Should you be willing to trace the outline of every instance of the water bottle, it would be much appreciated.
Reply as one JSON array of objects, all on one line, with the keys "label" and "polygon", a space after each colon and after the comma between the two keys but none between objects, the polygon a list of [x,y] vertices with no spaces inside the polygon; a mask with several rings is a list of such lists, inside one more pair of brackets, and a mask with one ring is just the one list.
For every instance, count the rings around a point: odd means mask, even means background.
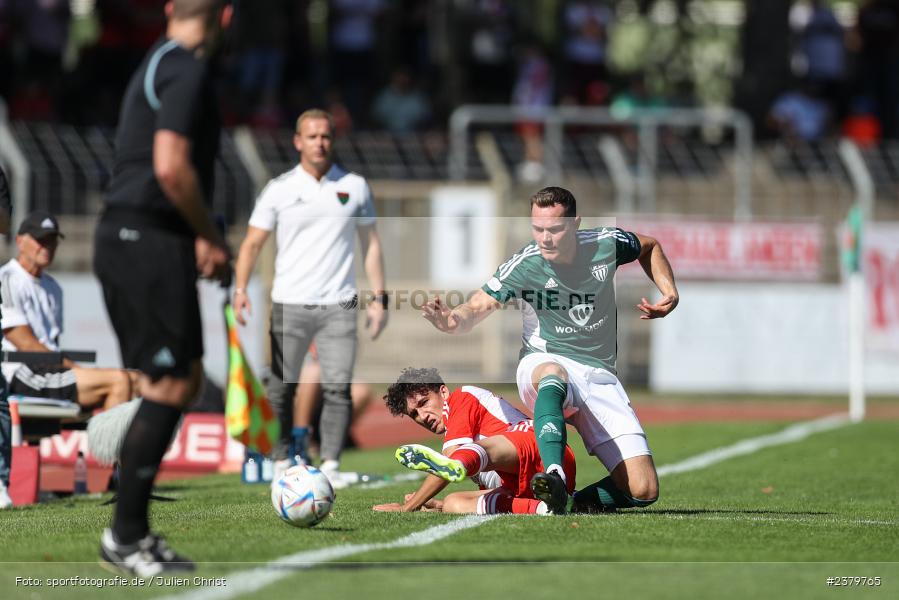
[{"label": "water bottle", "polygon": [[74,468],[74,482],[73,491],[75,495],[86,494],[88,490],[87,485],[87,464],[83,452],[79,451]]},{"label": "water bottle", "polygon": [[243,471],[243,481],[246,483],[258,483],[260,475],[259,466],[254,457],[249,456],[244,464]]},{"label": "water bottle", "polygon": [[261,480],[264,482],[271,482],[273,478],[274,470],[274,464],[272,460],[267,457],[262,458],[261,473]]}]

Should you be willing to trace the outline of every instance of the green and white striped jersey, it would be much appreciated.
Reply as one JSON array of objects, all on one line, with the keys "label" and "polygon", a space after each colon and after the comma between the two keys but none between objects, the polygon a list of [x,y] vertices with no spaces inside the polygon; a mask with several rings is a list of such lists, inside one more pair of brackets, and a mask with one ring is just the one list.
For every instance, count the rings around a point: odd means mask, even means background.
[{"label": "green and white striped jersey", "polygon": [[615,373],[617,353],[617,312],[613,279],[618,266],[636,260],[639,256],[641,247],[636,234],[617,228],[579,229],[577,251],[573,264],[565,265],[550,262],[543,258],[536,243],[530,243],[501,265],[482,289],[503,304],[516,300],[522,312],[523,329],[521,357],[533,352],[546,352],[560,355],[593,367],[599,367]]}]

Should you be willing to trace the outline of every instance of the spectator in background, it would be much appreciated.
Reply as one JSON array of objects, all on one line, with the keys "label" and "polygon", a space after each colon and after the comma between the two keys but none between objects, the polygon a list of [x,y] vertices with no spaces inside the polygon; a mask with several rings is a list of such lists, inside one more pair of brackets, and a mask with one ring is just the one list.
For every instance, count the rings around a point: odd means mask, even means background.
[{"label": "spectator in background", "polygon": [[382,90],[375,99],[373,109],[373,116],[376,123],[393,133],[408,133],[420,129],[427,124],[431,116],[431,112],[427,97],[416,87],[412,79],[410,71],[406,67],[401,67],[392,73],[389,85]]},{"label": "spectator in background", "polygon": [[14,80],[15,72],[13,61],[13,39],[12,4],[13,0],[0,0],[0,97],[5,98],[9,98],[12,90],[12,84]]},{"label": "spectator in background", "polygon": [[794,73],[801,78],[806,79],[821,90],[822,96],[830,105],[836,116],[844,114],[844,82],[846,71],[846,59],[845,32],[830,7],[821,0],[812,0],[807,3],[797,3],[790,14],[791,24],[796,34],[797,48],[793,62]]},{"label": "spectator in background", "polygon": [[325,94],[325,110],[331,115],[334,127],[334,132],[336,138],[347,134],[353,130],[353,121],[352,116],[344,101],[338,88],[332,86]]},{"label": "spectator in background", "polygon": [[339,88],[355,123],[365,123],[376,76],[374,58],[377,39],[377,31],[376,22],[386,7],[383,0],[330,0],[330,14],[333,15],[331,23],[331,42],[333,75],[332,80]]},{"label": "spectator in background", "polygon": [[[554,87],[552,66],[541,48],[535,44],[529,44],[520,51],[518,72],[511,100],[514,107],[537,113],[549,107],[553,102]],[[522,138],[525,154],[524,161],[518,166],[518,177],[523,181],[533,184],[544,177],[543,161],[542,128],[538,122],[524,121],[517,124],[517,129]]]},{"label": "spectator in background", "polygon": [[290,0],[256,0],[242,4],[239,19],[235,19],[235,62],[237,83],[240,94],[240,113],[255,126],[275,128],[281,125],[282,118],[279,100],[288,34],[288,22],[284,17],[288,13]]},{"label": "spectator in background", "polygon": [[635,111],[661,111],[669,105],[662,96],[652,93],[647,83],[645,74],[638,73],[631,76],[625,89],[614,95],[610,105],[610,111],[615,118],[626,119],[632,117]]},{"label": "spectator in background", "polygon": [[[11,419],[8,401],[8,389],[6,380],[0,371],[0,510],[12,507],[13,503],[7,491],[10,483],[11,457],[12,442]],[[0,234],[8,235],[12,205],[8,185],[4,171],[0,166]],[[0,294],[2,294],[2,283],[0,283]]]},{"label": "spectator in background", "polygon": [[870,98],[863,96],[858,96],[851,101],[848,114],[842,123],[842,134],[853,141],[861,147],[867,148],[878,144],[882,136],[880,123],[875,114],[873,103]]},{"label": "spectator in background", "polygon": [[427,79],[432,67],[432,60],[429,36],[428,20],[434,4],[421,0],[400,0],[394,4],[398,19],[398,32],[395,40],[391,40],[391,46],[395,52],[392,64],[408,64],[413,78],[419,81]]},{"label": "spectator in background", "polygon": [[[118,108],[130,75],[139,65],[145,52],[161,35],[165,26],[165,19],[160,8],[160,0],[98,0],[93,14],[84,14],[79,21],[99,20],[99,31],[75,36],[70,45],[77,44],[79,51],[77,66],[67,77],[68,83],[61,117],[68,122],[114,126],[117,120]],[[85,23],[74,28],[84,27]]]},{"label": "spectator in background", "polygon": [[596,82],[604,82],[609,78],[606,63],[606,51],[607,31],[612,19],[612,12],[605,4],[594,0],[577,0],[565,4],[563,18],[566,29],[564,48],[565,74],[565,95],[576,99],[578,103],[586,103],[588,88]]},{"label": "spectator in background", "polygon": [[40,74],[42,79],[48,82],[57,75],[61,66],[62,55],[67,41],[69,22],[69,0],[31,0],[23,2],[14,2],[17,20],[22,26],[26,55],[26,65],[29,71]]},{"label": "spectator in background", "polygon": [[[289,2],[287,12],[283,16],[288,32],[285,49],[282,89],[280,96],[282,115],[298,114],[308,106],[321,102],[327,83],[327,24],[324,19],[319,19],[320,14],[310,8],[310,2]],[[238,7],[238,22],[240,10]]]},{"label": "spectator in background", "polygon": [[470,78],[467,83],[472,102],[507,104],[509,91],[512,85],[513,64],[511,50],[513,41],[512,4],[506,0],[474,0],[466,16],[466,28],[470,32],[467,71]]},{"label": "spectator in background", "polygon": [[[67,43],[69,23],[69,0],[27,0],[13,3],[14,17],[21,30],[21,39],[25,51],[23,69],[28,76],[31,84],[27,89],[27,96],[36,94],[35,86],[49,91],[50,100],[57,99],[61,90],[60,81],[63,54]],[[52,112],[57,112],[55,106]]]},{"label": "spectator in background", "polygon": [[826,101],[822,98],[819,89],[807,81],[800,89],[787,92],[778,97],[775,101],[768,115],[768,125],[789,143],[803,142],[812,143],[819,141],[826,133],[832,117],[831,109]]},{"label": "spectator in background", "polygon": [[899,66],[899,0],[867,0],[859,10],[855,35],[855,41],[859,51],[859,63],[862,95],[869,97],[873,101],[875,114],[880,122],[883,136],[887,138],[899,138]]}]

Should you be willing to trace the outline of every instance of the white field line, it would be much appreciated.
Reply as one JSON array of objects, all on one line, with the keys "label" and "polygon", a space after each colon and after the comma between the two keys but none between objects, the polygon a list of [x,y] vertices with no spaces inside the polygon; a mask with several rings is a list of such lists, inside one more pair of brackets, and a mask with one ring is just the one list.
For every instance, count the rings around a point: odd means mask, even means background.
[{"label": "white field line", "polygon": [[323,563],[371,551],[405,547],[425,546],[450,536],[460,531],[478,526],[495,518],[496,515],[484,516],[470,515],[447,523],[416,532],[390,542],[336,546],[301,552],[280,558],[261,567],[237,572],[226,576],[227,587],[208,587],[196,589],[184,594],[166,597],[182,600],[224,600],[243,594],[250,594],[293,574],[297,570],[310,568]]},{"label": "white field line", "polygon": [[659,477],[701,469],[732,458],[751,454],[764,448],[796,442],[804,439],[815,433],[835,429],[851,423],[847,414],[838,414],[790,426],[784,430],[776,433],[743,440],[731,445],[711,450],[676,463],[660,466],[657,470]]},{"label": "white field line", "polygon": [[[197,588],[186,593],[164,597],[164,600],[226,600],[244,594],[250,594],[291,575],[297,570],[310,568],[323,563],[366,552],[403,547],[424,546],[438,541],[463,530],[480,526],[496,517],[470,515],[451,522],[416,532],[390,542],[336,546],[297,553],[278,559],[260,567],[236,572],[226,575],[227,587],[211,587]],[[836,415],[794,425],[778,433],[743,440],[732,445],[712,450],[676,463],[659,467],[657,472],[661,476],[702,469],[733,457],[747,455],[764,448],[799,441],[817,432],[830,430],[851,423],[846,415]],[[393,482],[373,483],[365,485],[368,489],[383,487],[398,480],[394,478]]]},{"label": "white field line", "polygon": [[647,512],[640,515],[644,518],[658,518],[678,520],[701,520],[738,522],[743,521],[766,522],[807,523],[819,525],[823,523],[831,525],[864,526],[899,526],[899,521],[864,519],[839,519],[819,517],[797,516],[789,516],[779,517],[752,515],[717,515],[711,514],[707,515],[699,514],[671,514]]}]

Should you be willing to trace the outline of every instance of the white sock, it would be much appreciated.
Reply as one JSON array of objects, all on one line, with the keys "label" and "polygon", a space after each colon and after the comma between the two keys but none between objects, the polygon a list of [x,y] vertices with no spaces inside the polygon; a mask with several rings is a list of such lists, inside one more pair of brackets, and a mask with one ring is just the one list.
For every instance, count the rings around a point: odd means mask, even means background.
[{"label": "white sock", "polygon": [[[464,449],[472,451],[476,453],[480,461],[480,466],[477,472],[485,471],[489,461],[486,449],[477,444],[469,443],[460,445],[456,450],[460,450]],[[468,473],[468,475],[472,476],[476,473]]]},{"label": "white sock", "polygon": [[335,472],[339,470],[339,464],[340,464],[338,460],[329,459],[322,462],[320,469],[322,471],[335,471]]},{"label": "white sock", "polygon": [[563,469],[560,465],[556,464],[550,464],[545,470],[546,473],[550,473],[554,472],[560,476],[563,482],[567,483],[567,479]]},{"label": "white sock", "polygon": [[476,507],[476,514],[482,515],[493,514],[498,514],[496,510],[496,502],[498,497],[503,494],[495,491],[479,496]]}]

